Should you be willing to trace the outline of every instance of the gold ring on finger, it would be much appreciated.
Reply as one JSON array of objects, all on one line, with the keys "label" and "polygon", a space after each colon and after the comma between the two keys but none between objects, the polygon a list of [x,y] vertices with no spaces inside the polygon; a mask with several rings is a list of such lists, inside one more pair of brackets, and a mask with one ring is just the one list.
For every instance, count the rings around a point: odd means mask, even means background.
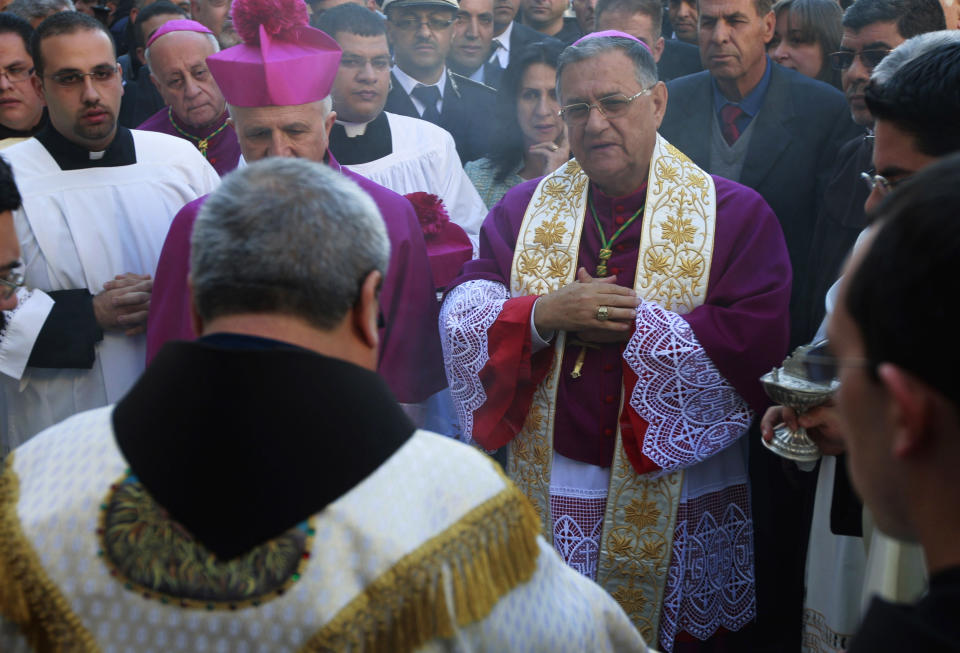
[{"label": "gold ring on finger", "polygon": [[596,319],[599,321],[605,321],[608,319],[609,307],[604,305],[602,305],[597,308]]}]

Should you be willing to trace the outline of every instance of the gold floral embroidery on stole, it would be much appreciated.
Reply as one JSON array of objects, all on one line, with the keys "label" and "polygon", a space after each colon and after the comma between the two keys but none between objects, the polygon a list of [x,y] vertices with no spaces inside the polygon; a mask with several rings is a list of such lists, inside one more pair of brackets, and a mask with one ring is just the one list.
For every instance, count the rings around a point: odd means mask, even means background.
[{"label": "gold floral embroidery on stole", "polygon": [[[510,292],[512,296],[540,295],[554,291],[574,281],[590,181],[574,159],[541,180],[529,203],[520,228],[512,264]],[[548,542],[552,542],[552,518],[550,512],[549,487],[553,454],[554,407],[566,338],[565,331],[556,335],[553,363],[544,380],[536,390],[522,431],[509,443],[508,474],[531,501],[541,520],[544,535]]]},{"label": "gold floral embroidery on stole", "polygon": [[[649,173],[646,206],[634,287],[645,299],[682,315],[703,304],[706,297],[715,234],[716,194],[712,178],[666,140],[658,137]],[[683,478],[683,471],[664,474],[637,475],[624,452],[619,425],[599,554],[597,581],[616,599],[647,642],[656,644]]]}]

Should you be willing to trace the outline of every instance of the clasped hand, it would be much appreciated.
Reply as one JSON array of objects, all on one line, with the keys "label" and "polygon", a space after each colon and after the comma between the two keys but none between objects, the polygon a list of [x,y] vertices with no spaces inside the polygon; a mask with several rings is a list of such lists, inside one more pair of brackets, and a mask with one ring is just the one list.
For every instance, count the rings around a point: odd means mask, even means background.
[{"label": "clasped hand", "polygon": [[[592,278],[584,268],[579,268],[575,282],[541,297],[537,304],[534,321],[538,331],[542,333],[557,330],[573,332],[582,340],[593,342],[622,342],[629,338],[631,326],[636,318],[636,310],[641,302],[633,289],[617,285],[615,276],[600,278]],[[602,306],[607,306],[607,320],[598,320],[598,309]]]},{"label": "clasped hand", "polygon": [[96,295],[93,300],[94,313],[98,323],[103,330],[123,330],[126,335],[130,336],[139,334],[145,331],[153,282],[150,275],[143,275],[132,273],[124,273],[105,283],[104,290]]}]

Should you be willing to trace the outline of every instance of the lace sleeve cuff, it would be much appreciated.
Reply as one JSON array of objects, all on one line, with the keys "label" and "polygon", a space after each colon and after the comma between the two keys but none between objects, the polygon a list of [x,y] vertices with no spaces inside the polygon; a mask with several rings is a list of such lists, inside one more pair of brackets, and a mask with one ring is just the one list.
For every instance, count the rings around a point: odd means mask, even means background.
[{"label": "lace sleeve cuff", "polygon": [[745,433],[754,415],[746,403],[708,357],[689,324],[679,315],[650,302],[644,302],[638,310],[635,331],[624,350],[624,360],[638,380],[629,393],[629,407],[648,424],[642,440],[642,454],[664,471],[686,467],[710,457],[730,445]]},{"label": "lace sleeve cuff", "polygon": [[53,310],[54,301],[50,296],[39,290],[29,290],[21,287],[18,291],[18,304],[13,310],[3,312],[4,323],[0,331],[0,372],[16,379],[21,378],[26,367],[35,343],[49,314]]}]

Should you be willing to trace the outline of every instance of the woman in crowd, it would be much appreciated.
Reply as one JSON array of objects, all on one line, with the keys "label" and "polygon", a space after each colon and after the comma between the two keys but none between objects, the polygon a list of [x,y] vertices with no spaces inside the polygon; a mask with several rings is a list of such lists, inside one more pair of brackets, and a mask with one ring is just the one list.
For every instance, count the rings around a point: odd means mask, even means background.
[{"label": "woman in crowd", "polygon": [[776,24],[774,36],[767,47],[769,55],[777,63],[807,76],[830,84],[841,89],[840,72],[831,68],[828,54],[838,51],[842,33],[842,11],[836,0],[780,0],[772,7],[776,17]]},{"label": "woman in crowd", "polygon": [[542,42],[529,45],[511,60],[505,72],[498,96],[496,130],[493,135],[489,156],[466,164],[465,170],[489,210],[509,189],[525,180],[536,178],[553,171],[571,157],[564,124],[558,115],[559,107],[555,89],[557,61],[563,46]]}]

